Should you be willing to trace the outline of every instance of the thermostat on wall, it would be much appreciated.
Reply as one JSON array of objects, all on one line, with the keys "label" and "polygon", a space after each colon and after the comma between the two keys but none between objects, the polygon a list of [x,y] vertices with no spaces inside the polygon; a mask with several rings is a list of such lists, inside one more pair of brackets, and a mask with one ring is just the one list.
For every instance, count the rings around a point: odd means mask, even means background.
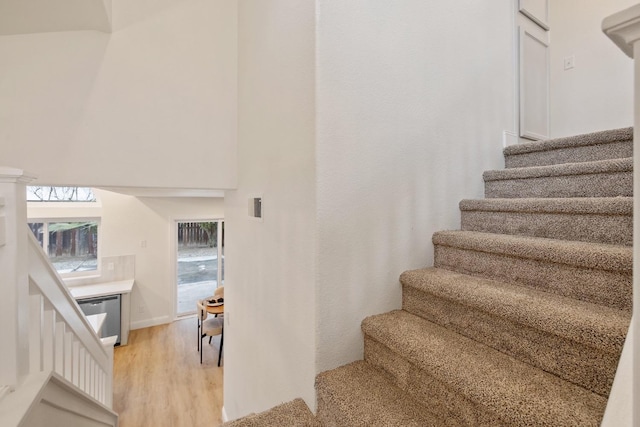
[{"label": "thermostat on wall", "polygon": [[248,212],[250,217],[257,218],[262,218],[262,198],[260,197],[250,197],[248,203]]}]

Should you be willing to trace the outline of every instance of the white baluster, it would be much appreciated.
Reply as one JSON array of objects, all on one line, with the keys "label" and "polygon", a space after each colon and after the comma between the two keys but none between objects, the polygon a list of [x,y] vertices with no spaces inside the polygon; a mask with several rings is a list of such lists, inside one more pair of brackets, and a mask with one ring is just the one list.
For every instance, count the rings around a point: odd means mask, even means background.
[{"label": "white baluster", "polygon": [[99,375],[99,384],[97,398],[100,402],[104,403],[104,389],[103,391],[104,385],[104,374],[102,370],[100,370]]},{"label": "white baluster", "polygon": [[44,302],[43,322],[42,341],[43,345],[42,349],[43,371],[50,371],[54,370],[54,366],[55,354],[54,350],[55,334],[55,321],[56,323],[55,311],[48,301]]},{"label": "white baluster", "polygon": [[105,405],[110,408],[112,408],[113,400],[113,373],[114,351],[114,340],[103,339],[103,345],[108,355],[109,361],[106,368],[105,373]]},{"label": "white baluster", "polygon": [[80,342],[74,337],[73,341],[72,350],[73,357],[72,358],[72,380],[73,384],[79,387],[80,382],[79,381],[80,349]]},{"label": "white baluster", "polygon": [[72,363],[73,359],[72,348],[74,336],[72,331],[66,330],[64,337],[64,376],[68,381],[72,382]]},{"label": "white baluster", "polygon": [[42,327],[43,303],[42,296],[38,294],[29,296],[29,371],[32,373],[40,372],[42,369]]},{"label": "white baluster", "polygon": [[85,364],[85,383],[84,390],[88,395],[90,390],[91,384],[90,380],[91,376],[90,371],[91,373],[91,357],[90,353],[86,353]]},{"label": "white baluster", "polygon": [[95,378],[95,369],[96,367],[95,362],[93,358],[91,358],[90,363],[90,377],[89,381],[90,381],[89,385],[89,389],[88,393],[92,396],[95,396],[95,387],[96,383]]},{"label": "white baluster", "polygon": [[97,363],[94,363],[93,368],[93,387],[91,395],[94,397],[98,396],[98,371],[100,368]]},{"label": "white baluster", "polygon": [[85,378],[86,378],[86,349],[82,346],[79,351],[79,357],[78,370],[79,374],[78,381],[78,387],[84,391],[86,388]]},{"label": "white baluster", "polygon": [[55,370],[59,375],[64,376],[64,358],[65,356],[64,351],[65,323],[57,319],[55,329]]}]

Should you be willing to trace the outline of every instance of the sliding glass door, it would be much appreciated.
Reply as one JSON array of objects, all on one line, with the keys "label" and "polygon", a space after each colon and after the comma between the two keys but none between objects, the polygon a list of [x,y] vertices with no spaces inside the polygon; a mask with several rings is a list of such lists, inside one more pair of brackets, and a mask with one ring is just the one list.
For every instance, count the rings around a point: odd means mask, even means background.
[{"label": "sliding glass door", "polygon": [[196,301],[212,295],[217,287],[224,284],[224,220],[213,220],[211,221],[181,221],[177,222],[176,266],[177,302],[176,312],[178,316],[188,315],[196,312]]}]

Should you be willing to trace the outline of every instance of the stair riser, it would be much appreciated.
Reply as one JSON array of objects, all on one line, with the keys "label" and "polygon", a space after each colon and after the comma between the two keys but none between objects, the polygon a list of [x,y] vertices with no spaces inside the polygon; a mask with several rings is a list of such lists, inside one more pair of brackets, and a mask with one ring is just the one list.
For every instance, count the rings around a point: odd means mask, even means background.
[{"label": "stair riser", "polygon": [[331,405],[326,403],[325,399],[323,396],[323,392],[319,390],[316,395],[317,409],[316,418],[320,425],[324,427],[340,427],[346,425],[345,421],[341,420],[336,417],[336,410]]},{"label": "stair riser", "polygon": [[538,198],[581,197],[611,197],[624,196],[629,197],[633,196],[633,174],[631,171],[617,172],[579,175],[552,176],[485,181],[485,198],[527,198],[531,197]]},{"label": "stair riser", "polygon": [[609,244],[632,245],[633,237],[633,216],[622,216],[579,214],[483,211],[461,211],[461,229],[465,231],[474,231],[514,235],[518,235]]},{"label": "stair riser", "polygon": [[632,277],[630,272],[618,272],[577,267],[532,259],[514,257],[493,253],[482,252],[441,245],[434,245],[434,266],[466,274],[509,282],[522,285],[576,299],[621,309],[631,310]]},{"label": "stair riser", "polygon": [[541,166],[557,164],[572,163],[631,157],[633,156],[633,144],[632,140],[628,140],[604,144],[585,146],[570,147],[527,153],[508,155],[505,156],[505,168]]},{"label": "stair riser", "polygon": [[383,371],[365,361],[357,361],[350,364],[319,374],[316,378],[315,386],[318,399],[318,407],[317,416],[323,426],[371,426],[375,425],[416,427],[433,426],[454,426],[447,420],[443,420],[419,402],[409,396],[391,382],[387,374]]},{"label": "stair riser", "polygon": [[403,286],[403,309],[411,313],[489,346],[524,362],[542,369],[604,396],[608,396],[616,369],[618,357],[610,353],[513,322],[439,297],[409,286]]},{"label": "stair riser", "polygon": [[364,344],[364,356],[366,361],[386,372],[390,379],[395,385],[426,406],[435,414],[445,419],[451,419],[453,425],[474,426],[505,426],[509,425],[501,420],[489,410],[473,402],[458,391],[440,381],[430,373],[418,367],[369,336],[365,335]]}]

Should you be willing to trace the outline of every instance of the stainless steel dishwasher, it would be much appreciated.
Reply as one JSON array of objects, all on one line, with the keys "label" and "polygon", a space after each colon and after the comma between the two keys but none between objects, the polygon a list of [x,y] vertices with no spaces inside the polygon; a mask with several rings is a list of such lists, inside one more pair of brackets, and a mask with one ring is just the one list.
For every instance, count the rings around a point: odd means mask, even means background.
[{"label": "stainless steel dishwasher", "polygon": [[101,338],[117,335],[116,345],[120,345],[121,333],[121,294],[116,295],[111,295],[77,300],[78,303],[85,315],[91,315],[103,313],[107,314],[106,318],[101,331]]}]

